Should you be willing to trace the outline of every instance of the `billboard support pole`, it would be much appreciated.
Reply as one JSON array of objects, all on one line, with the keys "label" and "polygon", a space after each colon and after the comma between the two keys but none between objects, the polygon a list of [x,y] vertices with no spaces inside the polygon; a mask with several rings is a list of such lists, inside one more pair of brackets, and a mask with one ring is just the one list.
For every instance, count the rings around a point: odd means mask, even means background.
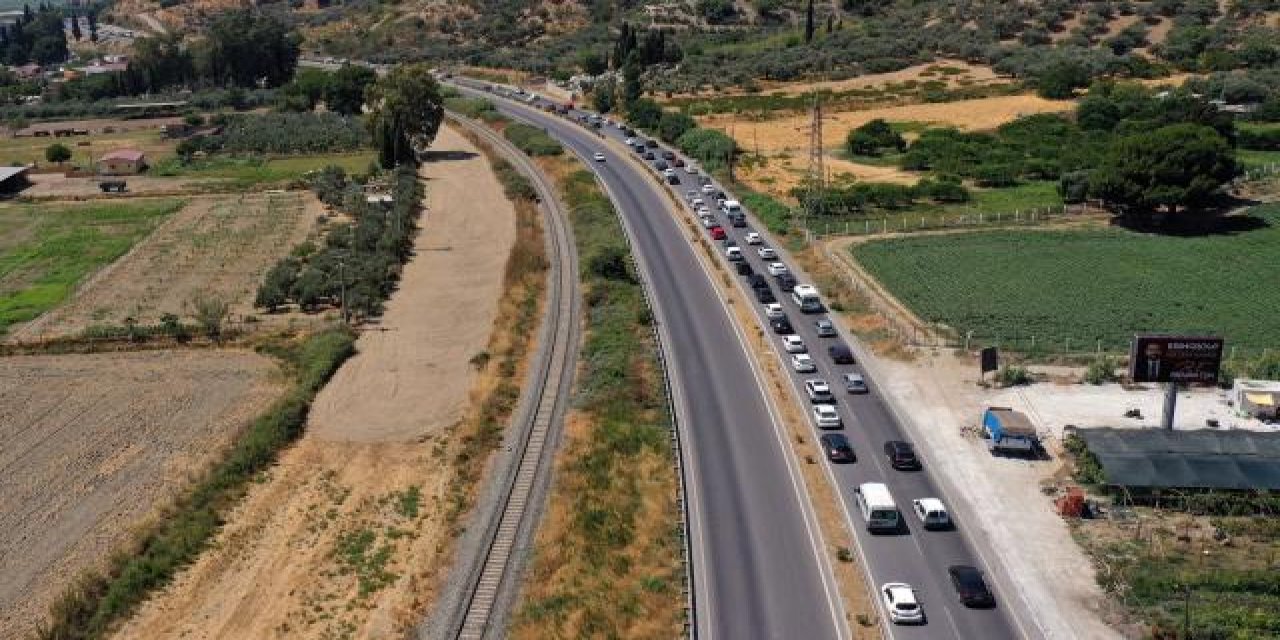
[{"label": "billboard support pole", "polygon": [[1177,383],[1170,382],[1165,384],[1166,390],[1166,394],[1164,400],[1162,418],[1162,428],[1166,430],[1173,430],[1173,425],[1177,396]]}]

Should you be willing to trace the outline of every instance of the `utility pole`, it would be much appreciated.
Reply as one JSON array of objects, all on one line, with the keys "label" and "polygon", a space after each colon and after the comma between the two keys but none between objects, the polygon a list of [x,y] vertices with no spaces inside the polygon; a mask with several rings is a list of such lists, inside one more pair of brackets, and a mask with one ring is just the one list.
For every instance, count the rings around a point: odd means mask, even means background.
[{"label": "utility pole", "polygon": [[805,202],[801,209],[801,224],[807,240],[809,236],[808,224],[810,216],[818,217],[822,215],[825,202],[825,194],[826,172],[825,168],[822,131],[823,125],[823,116],[820,96],[815,90],[809,128],[809,160],[805,180]]}]

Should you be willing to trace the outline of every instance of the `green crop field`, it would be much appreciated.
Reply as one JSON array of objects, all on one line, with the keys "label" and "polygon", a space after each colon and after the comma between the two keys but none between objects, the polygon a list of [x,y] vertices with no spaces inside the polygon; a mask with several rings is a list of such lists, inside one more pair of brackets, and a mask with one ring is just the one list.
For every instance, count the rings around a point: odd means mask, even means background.
[{"label": "green crop field", "polygon": [[31,320],[65,300],[86,276],[124,254],[184,203],[176,200],[148,200],[129,203],[41,206],[16,206],[0,208],[0,335],[14,324]]},{"label": "green crop field", "polygon": [[1079,348],[1092,348],[1099,339],[1109,350],[1122,350],[1135,331],[1208,332],[1226,337],[1229,345],[1253,350],[1280,347],[1280,301],[1274,290],[1280,279],[1280,205],[1264,205],[1251,209],[1253,229],[1207,236],[1176,237],[1139,234],[1117,229],[1069,231],[1015,230],[912,237],[871,242],[852,249],[856,258],[903,302],[926,320],[944,323],[962,334],[970,331],[983,343],[1028,345],[1033,335],[1041,349],[1062,349],[1068,340]]}]

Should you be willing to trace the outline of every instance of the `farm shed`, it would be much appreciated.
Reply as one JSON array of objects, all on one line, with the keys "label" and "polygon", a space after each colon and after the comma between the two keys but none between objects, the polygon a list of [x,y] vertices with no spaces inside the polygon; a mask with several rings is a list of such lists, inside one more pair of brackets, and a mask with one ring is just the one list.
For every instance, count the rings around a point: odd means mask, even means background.
[{"label": "farm shed", "polygon": [[1280,433],[1235,430],[1229,431],[1208,430],[1174,431],[1159,429],[1133,429],[1097,428],[1076,431],[1100,465],[1107,485],[1144,490],[1174,489],[1225,490],[1280,490]]},{"label": "farm shed", "polygon": [[133,149],[117,149],[103,155],[97,162],[99,173],[103,175],[127,175],[136,174],[146,169],[147,165],[145,155],[141,150]]},{"label": "farm shed", "polygon": [[21,166],[19,167],[0,167],[0,193],[5,194],[13,194],[21,191],[31,184],[27,177],[28,167]]},{"label": "farm shed", "polygon": [[1236,379],[1231,394],[1232,399],[1239,412],[1244,416],[1256,418],[1263,420],[1280,420],[1280,381]]}]

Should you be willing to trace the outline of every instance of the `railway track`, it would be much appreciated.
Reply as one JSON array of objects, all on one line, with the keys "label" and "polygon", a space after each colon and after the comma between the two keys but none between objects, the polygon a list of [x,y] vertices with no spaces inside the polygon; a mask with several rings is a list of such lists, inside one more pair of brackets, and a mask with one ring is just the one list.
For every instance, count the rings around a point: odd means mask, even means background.
[{"label": "railway track", "polygon": [[499,637],[523,567],[524,556],[546,497],[546,489],[572,383],[578,345],[577,312],[579,296],[576,252],[565,212],[561,208],[554,188],[524,154],[485,126],[451,113],[452,120],[480,137],[501,153],[532,182],[541,200],[550,267],[548,305],[534,365],[523,402],[524,411],[517,413],[516,434],[507,441],[512,448],[505,468],[495,468],[494,480],[499,486],[498,509],[485,515],[477,514],[474,526],[482,527],[478,551],[465,577],[463,591],[445,611],[437,612],[441,626],[427,631],[429,637],[446,637],[461,640],[480,640]]}]

